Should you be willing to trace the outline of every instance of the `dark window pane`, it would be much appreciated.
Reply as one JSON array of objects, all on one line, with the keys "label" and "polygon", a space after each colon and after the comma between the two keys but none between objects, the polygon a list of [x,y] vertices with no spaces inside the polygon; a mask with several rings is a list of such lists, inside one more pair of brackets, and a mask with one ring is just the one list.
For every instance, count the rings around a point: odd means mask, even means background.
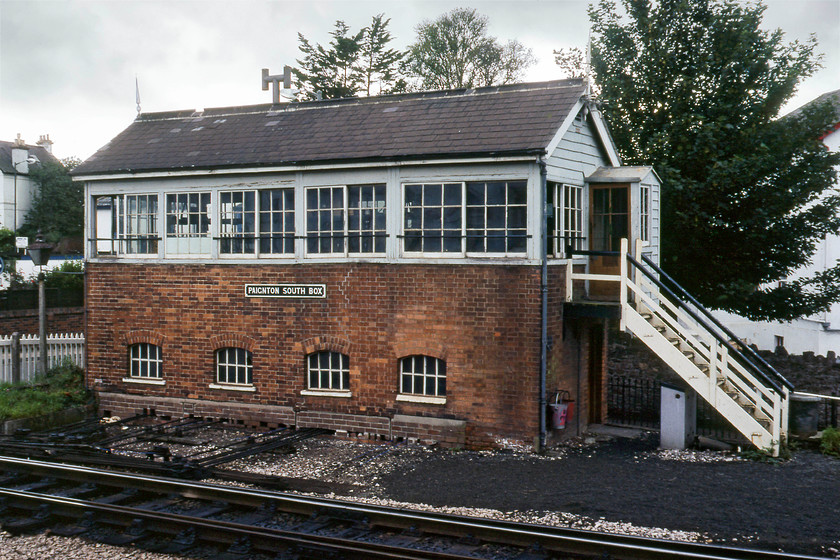
[{"label": "dark window pane", "polygon": [[441,185],[435,184],[431,185],[424,185],[423,194],[423,206],[440,206],[442,199]]},{"label": "dark window pane", "polygon": [[485,183],[467,183],[467,205],[484,205],[485,201]]},{"label": "dark window pane", "polygon": [[503,182],[491,182],[487,184],[487,205],[502,205],[506,204],[506,184]]},{"label": "dark window pane", "polygon": [[405,206],[420,206],[422,201],[422,185],[405,185]]},{"label": "dark window pane", "polygon": [[466,224],[468,228],[484,228],[485,224],[484,222],[485,218],[485,211],[484,207],[468,207],[466,211]]},{"label": "dark window pane", "polygon": [[527,202],[527,191],[525,182],[513,182],[508,184],[508,205],[525,205]]},{"label": "dark window pane", "polygon": [[453,205],[461,206],[462,197],[462,186],[459,184],[446,184],[445,187],[444,200],[444,204],[448,206]]}]

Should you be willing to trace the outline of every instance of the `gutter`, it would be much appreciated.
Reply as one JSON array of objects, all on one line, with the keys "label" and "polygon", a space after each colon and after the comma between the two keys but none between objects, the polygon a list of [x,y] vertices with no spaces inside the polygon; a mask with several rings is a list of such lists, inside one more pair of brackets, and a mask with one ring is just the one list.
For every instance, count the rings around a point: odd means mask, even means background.
[{"label": "gutter", "polygon": [[547,365],[548,337],[547,321],[548,315],[548,254],[547,232],[548,226],[547,181],[547,170],[544,158],[541,154],[537,159],[540,171],[541,231],[540,239],[541,277],[540,289],[541,305],[541,331],[540,354],[539,389],[538,419],[539,417],[538,453],[544,453],[546,446],[546,410],[547,406],[546,397]]}]

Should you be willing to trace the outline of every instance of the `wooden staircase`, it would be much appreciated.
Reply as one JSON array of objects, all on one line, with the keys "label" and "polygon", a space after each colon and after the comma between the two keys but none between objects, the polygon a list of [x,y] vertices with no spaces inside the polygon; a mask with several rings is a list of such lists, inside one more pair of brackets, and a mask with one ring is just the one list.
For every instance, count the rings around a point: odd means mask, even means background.
[{"label": "wooden staircase", "polygon": [[[704,399],[755,446],[777,456],[787,436],[789,394],[794,387],[748,347],[744,345],[674,282],[663,283],[664,272],[642,254],[640,242],[636,244],[635,256],[627,254],[627,240],[622,240],[621,259],[619,303],[621,328],[637,337],[677,373],[700,397]],[[567,286],[573,283],[568,280],[616,280],[615,276],[603,276],[575,273],[567,266]],[[568,290],[567,301],[572,293]]]}]

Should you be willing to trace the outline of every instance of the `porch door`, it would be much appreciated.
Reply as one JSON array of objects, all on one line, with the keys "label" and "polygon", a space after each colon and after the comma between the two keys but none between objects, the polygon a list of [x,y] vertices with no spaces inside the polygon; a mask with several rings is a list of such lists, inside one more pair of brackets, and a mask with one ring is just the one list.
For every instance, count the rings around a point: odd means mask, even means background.
[{"label": "porch door", "polygon": [[[616,184],[602,185],[592,184],[590,188],[590,251],[620,251],[620,239],[630,237],[630,228],[629,201],[630,189],[628,184]],[[620,273],[620,256],[595,256],[590,258],[590,274],[612,274],[616,275]],[[591,281],[590,286],[590,298],[611,300],[617,299],[619,291],[618,282]]]}]

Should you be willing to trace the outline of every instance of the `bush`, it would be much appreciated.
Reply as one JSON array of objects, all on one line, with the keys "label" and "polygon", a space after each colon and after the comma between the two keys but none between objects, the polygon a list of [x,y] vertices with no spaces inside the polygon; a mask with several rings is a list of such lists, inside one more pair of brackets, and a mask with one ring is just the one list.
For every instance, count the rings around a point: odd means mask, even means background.
[{"label": "bush", "polygon": [[822,433],[820,441],[820,449],[823,454],[840,457],[840,430],[832,427],[827,427]]},{"label": "bush", "polygon": [[89,396],[88,392],[84,387],[84,380],[83,370],[67,359],[59,365],[51,369],[44,377],[37,379],[30,383],[13,384],[7,383],[0,384],[0,421],[11,419],[30,417],[51,413],[66,408],[87,403]]}]

